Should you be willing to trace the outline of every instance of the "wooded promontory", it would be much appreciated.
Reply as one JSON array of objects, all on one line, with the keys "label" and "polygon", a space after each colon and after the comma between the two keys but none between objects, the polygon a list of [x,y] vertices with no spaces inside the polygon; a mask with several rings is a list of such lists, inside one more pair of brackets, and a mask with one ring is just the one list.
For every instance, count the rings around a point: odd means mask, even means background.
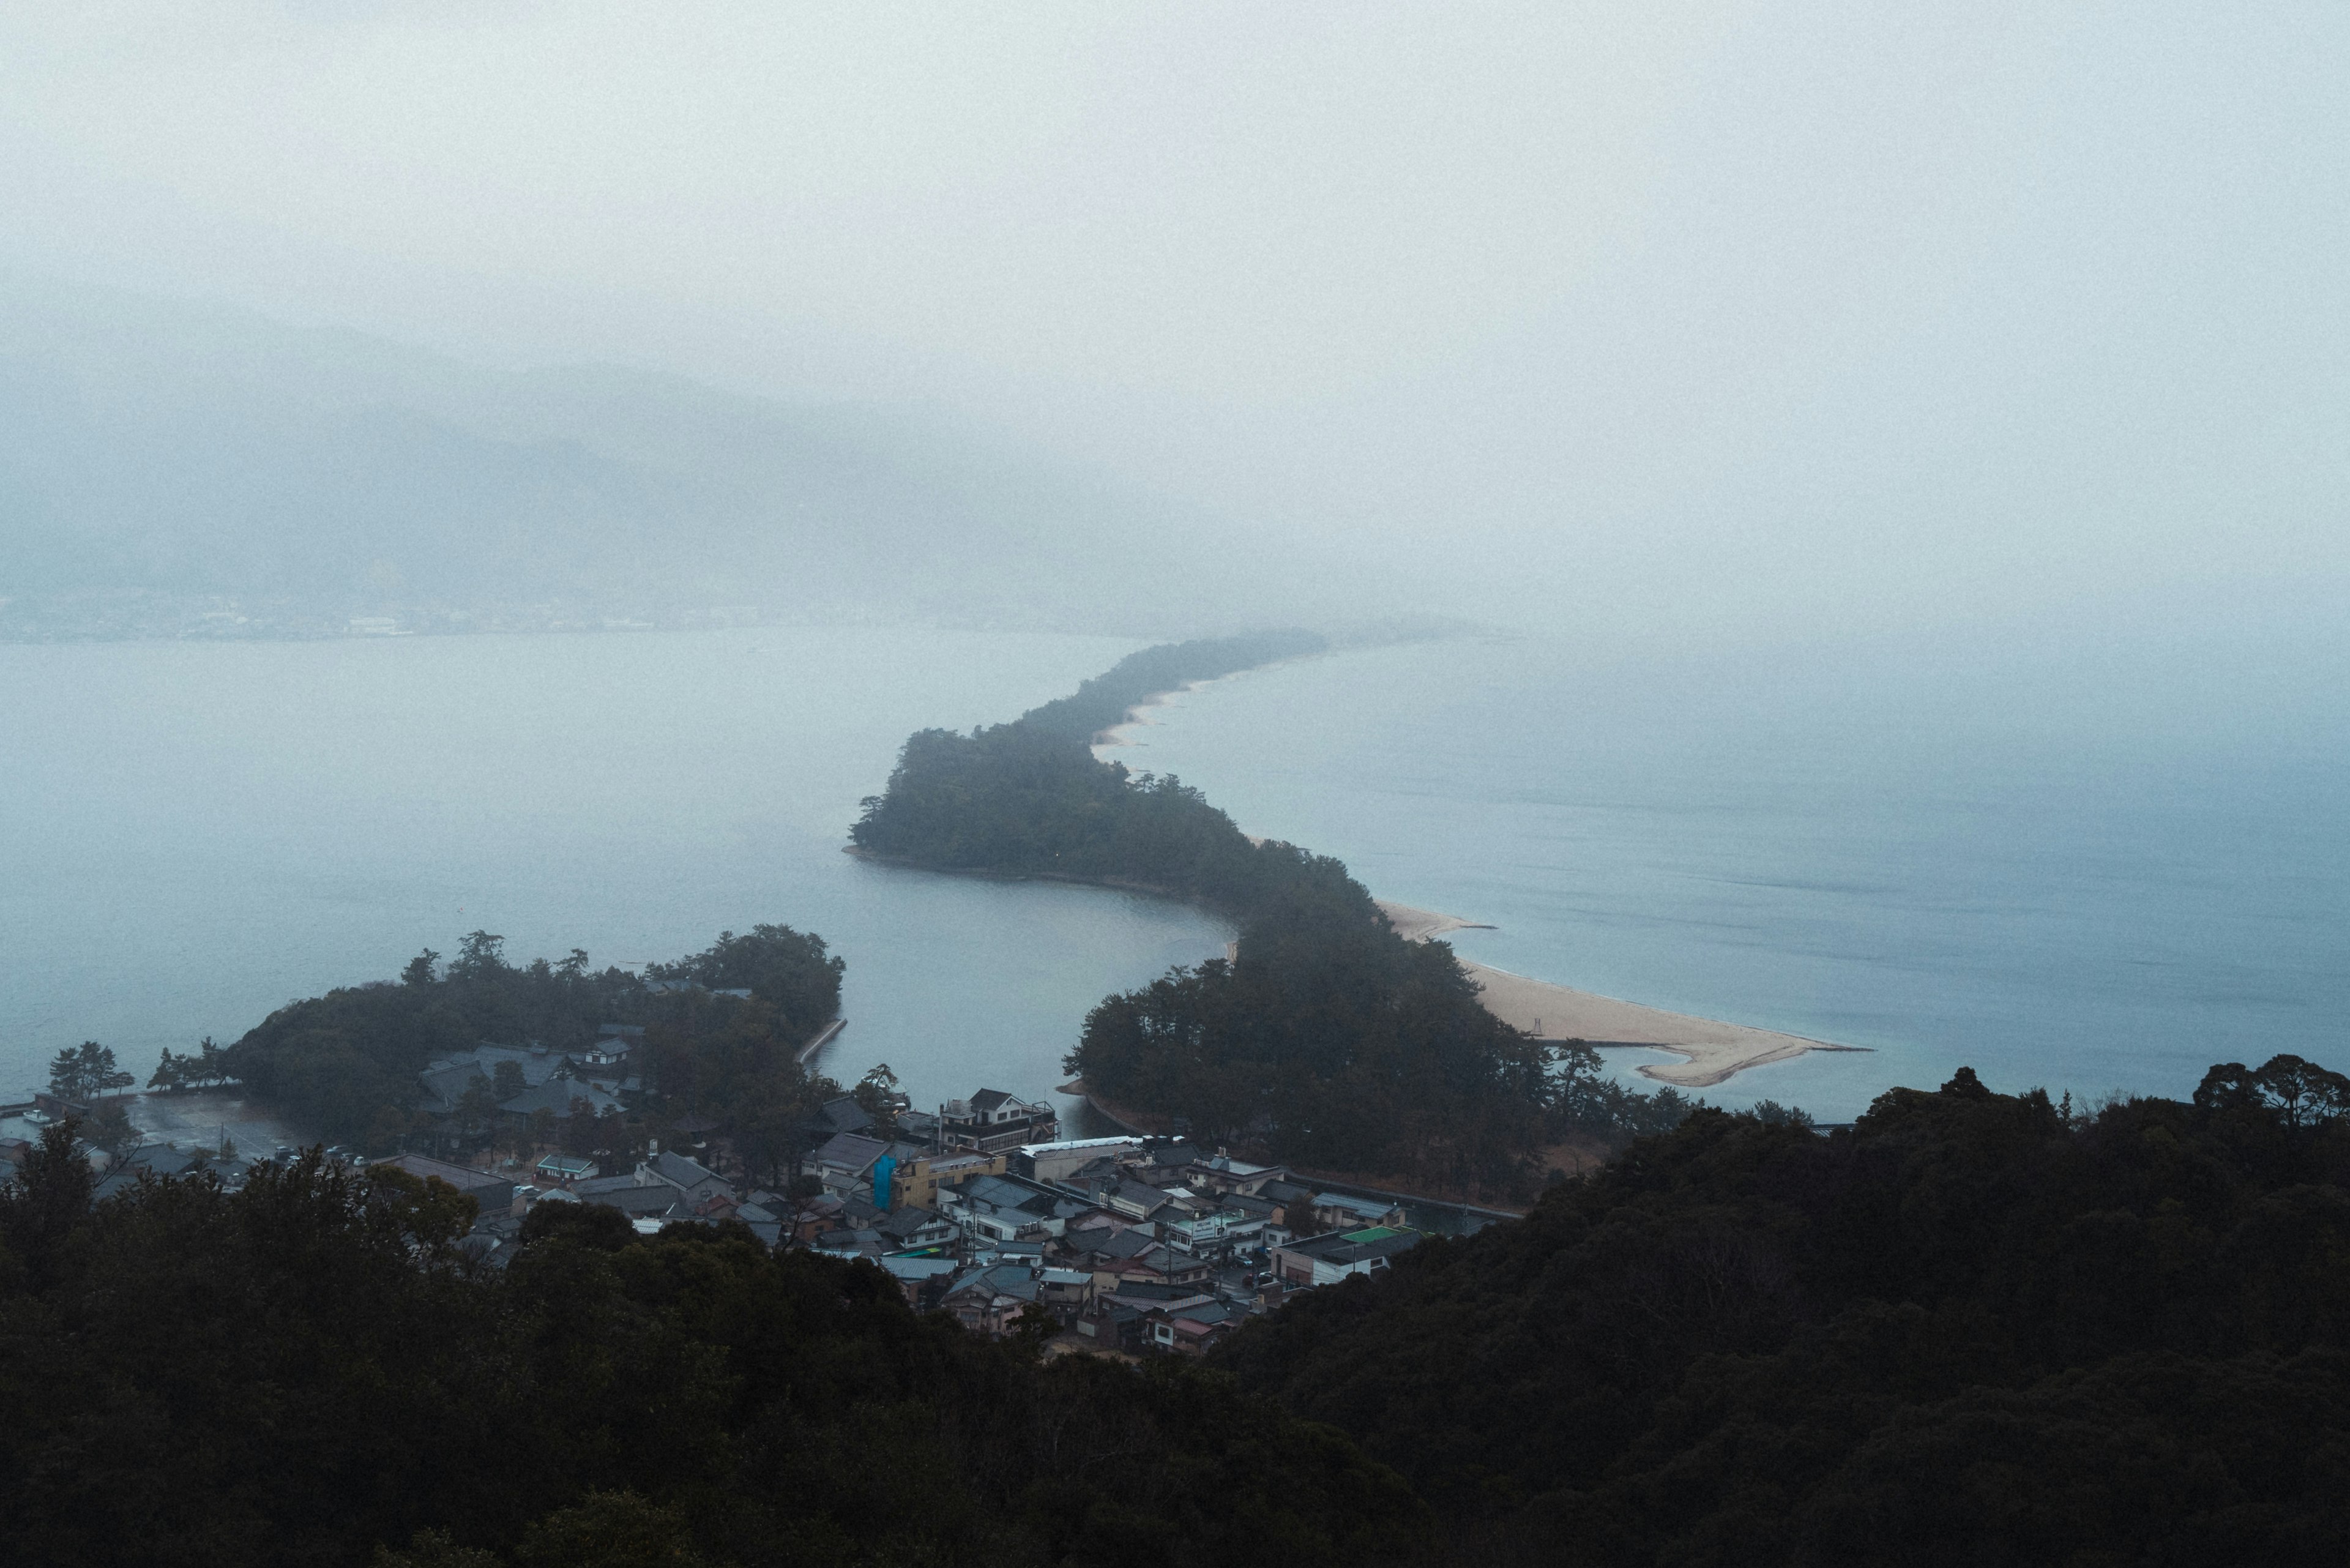
[{"label": "wooded promontory", "polygon": [[1524,1196],[1539,1182],[1544,1147],[1570,1128],[1593,1125],[1617,1135],[1669,1124],[1688,1107],[1679,1095],[1644,1096],[1601,1085],[1587,1047],[1535,1041],[1493,1018],[1447,943],[1405,941],[1341,862],[1279,841],[1257,842],[1181,780],[1096,759],[1093,739],[1151,693],[1312,648],[1305,633],[1147,649],[1066,697],[1007,723],[963,733],[931,729],[909,738],[883,795],[868,798],[851,839],[865,853],[935,869],[1066,878],[1154,890],[1227,915],[1240,929],[1235,956],[1178,968],[1149,986],[1103,1002],[1066,1064],[1105,1099],[1186,1126],[1196,1136],[1304,1166],[1392,1176],[1494,1199]]}]

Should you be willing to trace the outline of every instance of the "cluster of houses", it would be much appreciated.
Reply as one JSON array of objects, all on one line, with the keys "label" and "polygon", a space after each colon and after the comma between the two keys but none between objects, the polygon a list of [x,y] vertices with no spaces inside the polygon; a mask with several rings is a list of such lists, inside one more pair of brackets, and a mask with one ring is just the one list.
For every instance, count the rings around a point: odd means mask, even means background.
[{"label": "cluster of houses", "polygon": [[[1180,1140],[1125,1137],[1062,1140],[1051,1107],[987,1090],[929,1116],[899,1115],[893,1127],[845,1126],[806,1157],[802,1173],[821,1189],[791,1204],[792,1241],[829,1255],[868,1260],[892,1275],[911,1305],[948,1313],[976,1332],[1070,1332],[1105,1350],[1201,1353],[1288,1293],[1378,1272],[1420,1240],[1393,1200],[1331,1191],[1295,1180],[1287,1168],[1253,1164]],[[858,1120],[853,1102],[836,1103],[844,1120]]]},{"label": "cluster of houses", "polygon": [[1062,1140],[1053,1107],[986,1089],[930,1113],[904,1111],[879,1127],[852,1097],[828,1102],[808,1131],[814,1140],[790,1193],[741,1188],[685,1153],[655,1150],[629,1172],[606,1175],[589,1161],[549,1155],[524,1182],[412,1154],[376,1163],[444,1181],[477,1199],[482,1215],[465,1247],[484,1264],[501,1267],[515,1248],[524,1218],[539,1203],[598,1204],[619,1210],[643,1234],[675,1225],[739,1221],[766,1244],[867,1261],[891,1275],[911,1306],[950,1314],[977,1333],[1072,1334],[1103,1351],[1200,1353],[1289,1293],[1379,1271],[1421,1239],[1392,1200],[1320,1189],[1281,1167],[1253,1164],[1185,1142],[1132,1137]]},{"label": "cluster of houses", "polygon": [[[640,1234],[674,1225],[740,1222],[764,1244],[867,1261],[888,1273],[914,1308],[948,1313],[977,1333],[1066,1334],[1102,1351],[1199,1354],[1288,1294],[1378,1272],[1422,1239],[1391,1199],[1328,1190],[1280,1166],[1253,1164],[1186,1141],[1130,1136],[1064,1140],[1052,1106],[988,1089],[926,1114],[900,1106],[879,1125],[852,1096],[828,1101],[802,1132],[808,1149],[787,1192],[735,1184],[686,1151],[653,1149],[630,1170],[607,1174],[591,1159],[556,1154],[504,1174],[413,1153],[373,1162],[445,1183],[476,1200],[479,1219],[463,1246],[481,1265],[502,1268],[516,1249],[525,1219],[540,1203],[588,1204],[618,1210]],[[482,1080],[504,1077],[503,1116],[578,1115],[630,1090],[625,1026],[612,1026],[592,1052],[567,1055],[492,1045],[432,1063],[423,1076],[429,1105],[452,1116]],[[203,1157],[156,1145],[130,1152],[100,1182],[100,1194],[140,1177],[182,1175]],[[254,1160],[249,1154],[213,1162],[214,1172],[235,1186]]]}]

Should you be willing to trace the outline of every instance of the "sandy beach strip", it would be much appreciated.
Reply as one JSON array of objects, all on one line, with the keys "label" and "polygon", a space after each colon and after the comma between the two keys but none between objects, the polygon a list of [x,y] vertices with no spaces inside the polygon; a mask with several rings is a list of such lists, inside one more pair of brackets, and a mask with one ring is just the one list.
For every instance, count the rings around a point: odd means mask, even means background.
[{"label": "sandy beach strip", "polygon": [[1461,929],[1495,929],[1493,926],[1414,908],[1388,900],[1375,900],[1383,914],[1399,935],[1411,941],[1424,941]]},{"label": "sandy beach strip", "polygon": [[1120,723],[1097,732],[1089,744],[1097,761],[1118,760],[1103,753],[1147,744],[1139,736],[1139,732],[1156,725],[1157,721],[1149,717],[1150,711],[1166,705],[1171,699],[1191,693],[1211,682],[1206,680],[1191,680],[1170,690],[1150,693],[1128,709]]},{"label": "sandy beach strip", "polygon": [[[1504,1022],[1547,1040],[1580,1039],[1596,1045],[1639,1045],[1672,1053],[1686,1058],[1679,1063],[1639,1065],[1642,1075],[1687,1089],[1717,1085],[1741,1071],[1816,1051],[1862,1050],[1753,1027],[1686,1015],[1522,976],[1463,959],[1463,967],[1479,984],[1485,1007]],[[1380,899],[1379,907],[1399,932],[1412,940],[1427,940],[1456,929],[1493,928]]]}]

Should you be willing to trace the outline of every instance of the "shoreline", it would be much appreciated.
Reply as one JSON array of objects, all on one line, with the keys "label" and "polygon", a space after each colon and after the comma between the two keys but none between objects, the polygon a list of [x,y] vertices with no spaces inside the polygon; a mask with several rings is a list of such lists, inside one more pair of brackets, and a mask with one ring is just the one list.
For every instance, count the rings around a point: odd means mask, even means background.
[{"label": "shoreline", "polygon": [[[1868,1048],[1833,1044],[1752,1026],[1689,1015],[1519,975],[1464,958],[1460,961],[1478,985],[1486,1009],[1511,1025],[1547,1041],[1580,1040],[1598,1047],[1626,1046],[1670,1052],[1685,1059],[1679,1064],[1642,1064],[1636,1069],[1642,1076],[1683,1089],[1716,1086],[1739,1073],[1814,1052],[1861,1052]],[[1457,929],[1497,928],[1387,900],[1377,901],[1392,926],[1408,940],[1426,941]]]},{"label": "shoreline", "polygon": [[1202,910],[1222,920],[1232,917],[1208,904],[1164,886],[1132,879],[1095,877],[1036,870],[1013,870],[979,867],[940,867],[912,857],[885,854],[851,844],[843,846],[843,853],[870,864],[931,874],[965,877],[1001,881],[1045,881],[1146,895]]},{"label": "shoreline", "polygon": [[1143,744],[1130,732],[1156,726],[1147,715],[1150,711],[1167,705],[1170,698],[1190,694],[1216,682],[1274,669],[1301,659],[1325,657],[1335,649],[1326,648],[1318,651],[1292,654],[1222,675],[1187,680],[1178,686],[1148,693],[1126,709],[1124,716],[1118,723],[1096,732],[1087,743],[1098,762],[1115,760],[1099,754],[1102,751],[1130,748]]},{"label": "shoreline", "polygon": [[[1678,1063],[1642,1063],[1634,1069],[1645,1078],[1684,1090],[1718,1086],[1738,1074],[1814,1052],[1863,1053],[1869,1049],[1678,1012],[1513,973],[1462,957],[1459,961],[1479,988],[1483,1006],[1502,1021],[1543,1041],[1581,1040],[1598,1048],[1628,1047],[1666,1052],[1684,1059]],[[1175,901],[1229,920],[1231,916],[1164,887],[1130,879],[975,867],[941,867],[848,845],[843,852],[870,863],[936,874],[972,876],[1004,880],[1044,880],[1139,894]],[[1374,900],[1393,928],[1408,940],[1430,941],[1456,930],[1500,929],[1494,925],[1383,899]],[[1237,940],[1226,943],[1225,959],[1236,959]]]},{"label": "shoreline", "polygon": [[1087,745],[1096,753],[1097,761],[1109,761],[1098,754],[1103,750],[1129,748],[1141,744],[1129,732],[1154,726],[1152,721],[1144,716],[1149,711],[1166,705],[1170,698],[1190,693],[1211,683],[1211,680],[1185,681],[1181,686],[1150,693],[1127,709],[1123,719],[1118,723],[1096,732]]},{"label": "shoreline", "polygon": [[846,1018],[837,1016],[827,1023],[804,1045],[796,1053],[794,1059],[795,1064],[804,1066],[823,1048],[845,1029]]},{"label": "shoreline", "polygon": [[1087,1086],[1081,1076],[1055,1085],[1054,1092],[1080,1099],[1095,1113],[1127,1135],[1146,1137],[1168,1137],[1165,1118],[1150,1116],[1107,1101]]}]

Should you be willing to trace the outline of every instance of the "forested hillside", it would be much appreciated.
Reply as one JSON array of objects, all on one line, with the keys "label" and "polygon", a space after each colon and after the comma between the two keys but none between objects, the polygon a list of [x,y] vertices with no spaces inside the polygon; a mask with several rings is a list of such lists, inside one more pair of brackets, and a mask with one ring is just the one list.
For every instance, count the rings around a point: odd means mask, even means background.
[{"label": "forested hillside", "polygon": [[1996,1096],[1964,1070],[1936,1093],[1896,1089],[1834,1137],[1710,1111],[1634,1147],[1594,1178],[1553,1190],[1525,1221],[1409,1251],[1382,1278],[1317,1291],[1235,1337],[1221,1365],[1301,1415],[1339,1425],[1409,1477],[1444,1517],[1458,1561],[1508,1565],[1916,1563],[2332,1564],[2350,1560],[2350,1081],[2288,1055],[2260,1068],[2214,1067],[2190,1103],[2134,1098],[2082,1115],[2039,1094]]},{"label": "forested hillside", "polygon": [[504,1272],[471,1273],[452,1245],[473,1218],[473,1200],[394,1170],[358,1179],[312,1156],[284,1170],[264,1167],[234,1196],[208,1178],[149,1183],[89,1208],[90,1172],[58,1128],[0,1199],[0,1516],[12,1562],[215,1568],[824,1568],[988,1563],[1202,1568],[1263,1558],[1306,1568],[1426,1562],[1429,1516],[1400,1481],[1343,1438],[1198,1372],[1163,1365],[1142,1370],[1082,1356],[1042,1366],[1024,1344],[987,1344],[941,1315],[916,1316],[879,1269],[801,1252],[771,1253],[741,1227],[683,1226],[641,1240],[616,1210],[545,1204],[525,1222],[524,1248]]},{"label": "forested hillside", "polygon": [[1180,616],[1228,616],[1266,596],[1265,540],[1253,539],[1247,573],[1237,552],[1209,547],[1215,526],[991,431],[924,410],[759,399],[649,372],[602,366],[502,371],[348,332],[307,331],[228,309],[0,276],[0,637],[315,635],[344,632],[351,617],[387,618],[411,630],[598,626],[608,618],[679,626],[815,614],[1120,629]]}]

